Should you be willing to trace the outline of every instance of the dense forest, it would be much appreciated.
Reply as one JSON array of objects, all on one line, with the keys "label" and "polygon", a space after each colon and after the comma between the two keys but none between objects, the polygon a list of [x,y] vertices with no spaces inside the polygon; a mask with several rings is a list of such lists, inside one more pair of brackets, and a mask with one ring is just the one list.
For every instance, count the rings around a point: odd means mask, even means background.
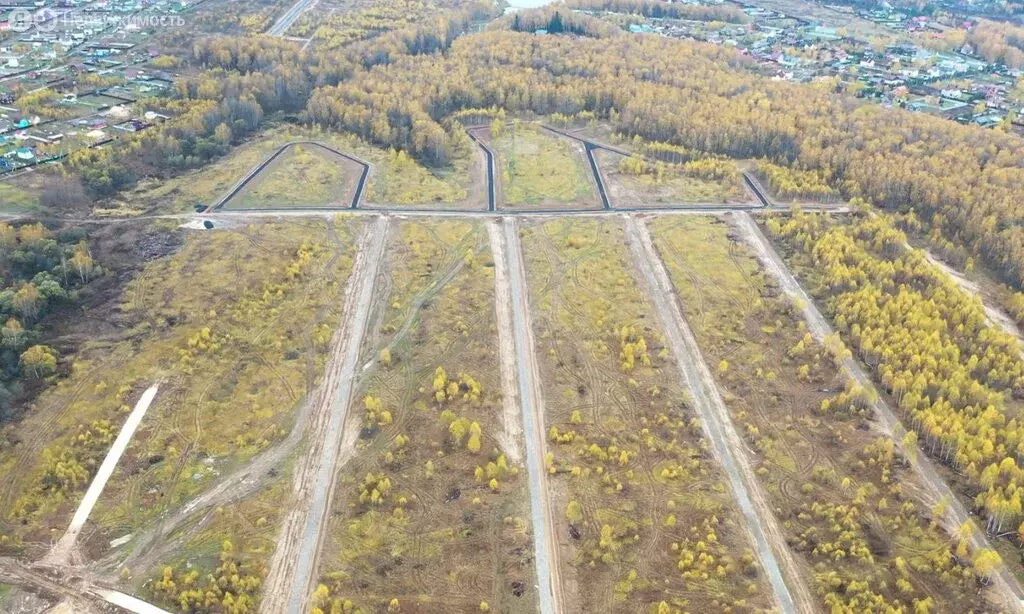
[{"label": "dense forest", "polygon": [[59,357],[54,349],[40,343],[39,325],[43,317],[55,307],[74,300],[77,289],[102,272],[94,262],[85,234],[80,231],[53,232],[40,224],[25,224],[18,227],[0,221],[0,425],[9,418],[13,402],[57,370]]},{"label": "dense forest", "polygon": [[990,533],[1011,532],[1024,542],[1024,490],[1017,488],[1024,474],[1024,427],[1018,419],[1024,387],[1024,366],[1016,339],[989,324],[979,299],[961,290],[951,278],[929,262],[922,252],[906,250],[906,236],[882,216],[864,216],[848,224],[836,224],[825,215],[797,214],[786,220],[770,220],[767,227],[797,254],[796,259],[809,273],[812,288],[851,345],[898,404],[906,420],[916,430],[925,451],[966,478],[976,508],[986,520]]}]

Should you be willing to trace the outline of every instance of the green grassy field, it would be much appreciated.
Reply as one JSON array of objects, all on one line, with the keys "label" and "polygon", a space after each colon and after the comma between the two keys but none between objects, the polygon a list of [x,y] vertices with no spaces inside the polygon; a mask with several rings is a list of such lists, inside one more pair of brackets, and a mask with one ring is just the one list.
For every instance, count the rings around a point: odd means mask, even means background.
[{"label": "green grassy field", "polygon": [[340,207],[348,207],[361,170],[359,166],[332,153],[310,144],[297,144],[280,155],[256,178],[225,205],[229,209],[245,209],[271,207],[316,207],[333,205]]},{"label": "green grassy field", "polygon": [[491,144],[498,157],[497,163],[502,181],[503,204],[513,206],[539,206],[572,203],[593,204],[596,198],[584,156],[567,142],[533,124],[524,123],[517,126],[507,126],[499,137],[492,139]]},{"label": "green grassy field", "polygon": [[39,203],[38,195],[6,182],[0,183],[0,212],[5,213],[18,213],[26,211],[32,211],[38,209]]}]

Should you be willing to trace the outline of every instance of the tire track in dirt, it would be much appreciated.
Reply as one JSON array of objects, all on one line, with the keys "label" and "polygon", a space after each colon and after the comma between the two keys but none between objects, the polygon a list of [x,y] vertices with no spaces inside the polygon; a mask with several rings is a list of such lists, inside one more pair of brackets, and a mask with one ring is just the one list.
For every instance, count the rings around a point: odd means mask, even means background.
[{"label": "tire track in dirt", "polygon": [[781,609],[786,613],[808,613],[817,611],[815,599],[800,574],[777,521],[750,465],[743,440],[738,436],[712,375],[704,361],[697,342],[684,317],[666,270],[654,247],[646,224],[632,216],[625,216],[628,241],[636,263],[647,283],[652,301],[660,317],[668,344],[672,349],[681,374],[693,397],[695,409],[701,418],[706,435],[731,487],[732,492],[745,520],[754,546]]},{"label": "tire track in dirt", "polygon": [[329,514],[337,470],[343,465],[351,451],[358,431],[344,429],[354,388],[360,350],[372,307],[373,292],[387,237],[389,217],[381,216],[364,230],[346,292],[342,321],[332,340],[332,349],[323,380],[312,398],[313,418],[309,450],[296,469],[292,491],[294,506],[285,517],[269,567],[260,612],[298,614],[307,610],[322,537],[322,529]]},{"label": "tire track in dirt", "polygon": [[[552,530],[554,515],[549,503],[543,459],[545,444],[545,435],[539,369],[535,359],[535,345],[531,328],[525,268],[523,264],[517,224],[511,217],[503,220],[504,242],[495,251],[503,250],[507,260],[507,274],[513,324],[515,357],[519,378],[519,401],[524,428],[527,457],[527,468],[539,603],[540,614],[556,614],[564,611],[557,542]],[[503,356],[502,361],[510,359]]]},{"label": "tire track in dirt", "polygon": [[[831,325],[805,291],[750,215],[744,212],[735,213],[736,224],[770,275],[779,283],[781,288],[802,313],[813,336],[819,341],[834,332]],[[930,458],[922,449],[916,449],[916,460],[912,466],[920,482],[933,497],[932,504],[942,501],[948,502],[944,525],[947,531],[954,535],[963,522],[975,523],[961,501],[936,470]],[[906,451],[901,437],[895,435],[904,428],[898,418],[878,392],[870,376],[853,357],[841,361],[842,368],[876,398],[872,407],[878,419],[869,421],[873,428],[887,438],[893,439],[898,449]],[[992,577],[996,587],[1014,611],[1024,611],[1024,590],[1013,575],[1004,567]],[[983,530],[975,530],[969,541],[972,549],[992,548]]]}]

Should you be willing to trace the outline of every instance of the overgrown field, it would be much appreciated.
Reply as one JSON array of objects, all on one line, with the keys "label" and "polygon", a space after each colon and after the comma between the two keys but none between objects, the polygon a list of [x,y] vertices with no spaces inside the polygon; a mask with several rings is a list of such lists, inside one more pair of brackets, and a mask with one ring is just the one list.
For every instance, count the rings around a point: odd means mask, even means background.
[{"label": "overgrown field", "polygon": [[28,210],[33,210],[39,207],[39,200],[38,195],[17,185],[4,181],[6,182],[0,183],[0,213],[15,212],[19,213]]},{"label": "overgrown field", "polygon": [[646,162],[638,158],[630,158],[605,150],[598,150],[594,152],[613,202],[618,206],[634,206],[697,203],[728,203],[741,202],[748,198],[742,182],[742,177],[733,161],[705,160],[693,161],[686,165],[661,162]]},{"label": "overgrown field", "polygon": [[365,350],[376,363],[352,411],[361,428],[358,451],[346,467],[337,486],[328,537],[321,552],[320,584],[313,601],[324,611],[465,612],[489,609],[496,612],[534,612],[536,599],[525,475],[500,442],[517,435],[516,426],[503,423],[494,305],[494,268],[484,226],[460,221],[406,222],[392,228],[380,319]]},{"label": "overgrown field", "polygon": [[1024,427],[1020,424],[1024,383],[1024,364],[1017,339],[989,324],[979,299],[961,290],[949,276],[927,261],[922,252],[904,250],[905,235],[894,228],[886,216],[855,216],[841,219],[811,214],[797,214],[783,219],[769,219],[766,226],[783,248],[788,260],[823,306],[845,341],[870,368],[878,383],[930,456],[951,470],[946,474],[984,519],[988,531],[1003,538],[996,541],[1005,562],[1014,573],[1021,574],[1020,544],[1024,538],[1024,492],[1018,488],[1024,474],[1020,464]]},{"label": "overgrown field", "polygon": [[288,506],[282,505],[291,495],[291,465],[289,461],[262,478],[264,483],[259,491],[239,501],[211,509],[172,535],[170,541],[159,544],[156,552],[146,554],[142,560],[121,568],[120,577],[133,594],[139,595],[172,611],[184,611],[196,614],[215,614],[236,612],[251,613],[257,610],[270,557],[276,546],[280,525]]},{"label": "overgrown field", "polygon": [[314,145],[301,143],[290,147],[280,155],[242,190],[226,204],[227,209],[239,209],[291,207],[318,207],[331,206],[344,208],[350,205],[362,170],[360,166],[342,157]]},{"label": "overgrown field", "polygon": [[525,227],[522,231],[540,365],[549,451],[546,459],[558,520],[553,532],[558,536],[566,600],[579,612],[751,611],[771,607],[773,600],[720,470],[711,456],[699,422],[688,406],[690,395],[679,384],[679,374],[656,322],[656,314],[633,275],[623,227],[610,221],[559,220]]},{"label": "overgrown field", "polygon": [[151,262],[126,289],[120,305],[129,329],[86,342],[72,359],[71,372],[40,396],[23,421],[6,431],[0,446],[0,488],[5,502],[0,517],[2,550],[38,557],[62,531],[129,410],[144,388],[161,381],[159,393],[109,483],[79,541],[89,558],[108,552],[110,539],[133,535],[120,553],[130,552],[159,516],[165,524],[181,505],[219,482],[220,478],[279,444],[296,427],[294,411],[321,371],[329,339],[339,318],[342,290],[350,270],[356,221],[339,218],[327,221],[292,223],[262,223],[189,233],[180,252]]},{"label": "overgrown field", "polygon": [[450,167],[442,169],[428,169],[403,153],[377,148],[349,134],[285,126],[269,130],[215,162],[181,176],[166,181],[143,183],[111,205],[117,212],[129,214],[148,208],[179,212],[193,209],[197,205],[210,205],[230,189],[253,168],[279,147],[291,141],[306,140],[320,141],[372,165],[366,188],[365,201],[370,203],[407,205],[443,203],[447,206],[486,207],[486,188],[484,182],[480,152],[467,138],[460,144]]},{"label": "overgrown field", "polygon": [[723,219],[682,216],[652,221],[656,244],[682,299],[683,308],[708,363],[717,366],[716,378],[736,423],[755,452],[757,471],[791,546],[801,558],[809,581],[826,609],[842,611],[952,611],[985,608],[978,602],[979,580],[969,561],[970,555],[932,522],[933,512],[915,500],[913,478],[891,440],[880,438],[867,427],[871,416],[869,395],[836,367],[831,350],[812,339],[799,313],[766,277],[757,259]]},{"label": "overgrown field", "polygon": [[[502,205],[509,207],[539,208],[552,207],[584,208],[597,206],[597,196],[582,146],[559,137],[534,124],[515,121],[509,125],[494,124],[489,132],[491,145],[496,155],[496,179],[500,181]],[[498,135],[493,131],[500,126]]]}]

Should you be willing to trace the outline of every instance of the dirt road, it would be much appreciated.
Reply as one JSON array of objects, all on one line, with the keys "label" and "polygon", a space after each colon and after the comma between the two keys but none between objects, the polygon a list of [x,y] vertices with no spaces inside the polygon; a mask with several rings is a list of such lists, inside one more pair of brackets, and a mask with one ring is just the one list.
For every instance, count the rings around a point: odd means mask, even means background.
[{"label": "dirt road", "polygon": [[[951,267],[925,249],[924,254],[929,262],[950,276],[953,280],[962,290],[979,298],[988,320],[989,324],[1000,328],[1005,332],[1013,336],[1019,341],[1024,343],[1024,336],[1012,317],[997,305],[993,304],[993,299],[985,294],[979,285],[969,279],[961,272]],[[904,249],[913,249],[908,243],[904,243]],[[1024,347],[1021,351],[1022,358],[1024,358]]]},{"label": "dirt road", "polygon": [[544,614],[557,614],[565,611],[561,583],[557,541],[553,532],[558,516],[551,508],[546,484],[547,474],[543,461],[545,450],[545,433],[539,371],[536,361],[528,299],[526,277],[517,225],[513,218],[504,218],[504,246],[496,248],[495,252],[503,251],[506,257],[508,285],[514,336],[515,359],[519,383],[519,401],[524,428],[527,457],[527,466],[540,612]]},{"label": "dirt road", "polygon": [[[820,341],[834,330],[810,297],[803,289],[750,215],[746,213],[737,213],[736,224],[767,270],[778,282],[783,290],[802,312],[813,336]],[[960,500],[937,472],[930,458],[921,450],[916,450],[917,461],[912,464],[919,480],[933,496],[932,504],[948,500],[947,512],[944,524],[947,531],[954,533],[964,522],[974,521]],[[902,438],[894,436],[903,428],[900,421],[877,391],[870,377],[856,360],[851,357],[842,361],[842,367],[862,386],[873,393],[876,399],[873,408],[878,419],[871,423],[884,436],[894,439],[898,447],[903,448]],[[995,587],[1001,592],[1013,611],[1024,611],[1024,591],[1014,576],[1004,569],[994,576]],[[983,530],[976,530],[970,540],[972,549],[991,548]]]},{"label": "dirt road", "polygon": [[311,399],[313,412],[308,451],[296,468],[292,492],[294,505],[284,519],[266,581],[260,611],[269,614],[299,614],[307,611],[322,538],[322,529],[329,512],[337,472],[351,453],[359,429],[344,429],[354,389],[360,349],[367,327],[379,265],[383,256],[388,231],[389,217],[382,216],[367,225],[359,244],[356,259],[346,292],[342,321],[332,340],[332,350],[323,379]]},{"label": "dirt road", "polygon": [[75,543],[90,514],[133,436],[155,397],[160,384],[154,384],[144,392],[125,422],[89,486],[73,517],[67,530],[43,561],[49,564],[62,565],[68,562],[74,550]]},{"label": "dirt road", "polygon": [[524,435],[519,415],[520,411],[517,401],[517,364],[515,350],[514,330],[511,309],[511,296],[505,250],[501,227],[497,221],[488,221],[487,226],[494,265],[495,285],[495,313],[497,320],[502,391],[504,433],[501,439],[501,446],[511,461],[516,464],[521,463],[522,454],[520,441]]},{"label": "dirt road", "polygon": [[636,266],[643,274],[680,372],[693,396],[695,408],[703,423],[704,431],[723,470],[748,528],[756,551],[782,611],[788,613],[808,613],[817,611],[816,601],[804,581],[786,543],[785,538],[753,472],[742,441],[735,430],[728,410],[721,398],[712,374],[705,363],[698,344],[683,315],[677,297],[666,270],[653,244],[646,224],[634,216],[626,216],[627,235]]}]

